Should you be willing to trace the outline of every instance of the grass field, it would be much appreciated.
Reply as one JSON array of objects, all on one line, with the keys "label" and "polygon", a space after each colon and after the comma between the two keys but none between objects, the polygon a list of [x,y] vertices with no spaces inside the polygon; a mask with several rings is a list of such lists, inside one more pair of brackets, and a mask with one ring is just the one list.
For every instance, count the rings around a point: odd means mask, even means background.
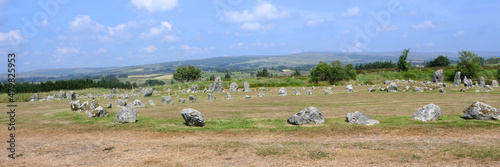
[{"label": "grass field", "polygon": [[[208,101],[205,93],[194,94],[199,101],[195,103],[176,103],[178,98],[188,99],[189,94],[172,95],[175,105],[162,105],[160,101],[163,94],[150,97],[129,97],[128,102],[139,99],[145,102],[151,98],[157,105],[138,109],[138,122],[126,124],[113,124],[113,119],[119,108],[107,109],[111,117],[90,119],[83,113],[70,112],[68,100],[40,102],[18,102],[16,121],[16,160],[10,160],[3,156],[0,166],[51,166],[55,164],[59,166],[254,166],[286,166],[290,165],[321,166],[439,166],[497,166],[500,159],[500,121],[488,121],[466,120],[461,118],[463,109],[476,101],[484,102],[500,109],[500,90],[496,89],[489,93],[459,92],[460,88],[447,88],[448,93],[440,93],[436,90],[423,93],[400,92],[396,93],[376,92],[370,94],[367,90],[370,86],[355,86],[355,93],[345,94],[343,86],[338,86],[333,89],[334,95],[324,95],[323,87],[312,90],[314,95],[306,96],[303,89],[300,96],[293,95],[292,87],[288,87],[288,97],[278,97],[274,87],[261,98],[256,97],[257,92],[241,92],[231,93],[234,99],[226,101],[224,93],[217,93],[217,101]],[[311,105],[322,111],[325,117],[325,123],[318,125],[295,126],[287,124],[286,120],[295,113]],[[442,115],[438,121],[427,123],[411,120],[411,116],[418,108],[433,102],[441,108]],[[185,108],[193,108],[201,111],[206,121],[206,127],[186,127],[179,111]],[[382,122],[374,126],[353,125],[345,122],[345,114],[359,111]],[[104,89],[90,89],[76,92],[81,94],[111,91]],[[111,101],[116,106],[116,99],[111,100],[97,99],[102,106]],[[0,122],[8,123],[9,117],[4,113],[0,118]],[[7,128],[1,128],[0,132],[7,137]],[[1,105],[0,110],[7,111],[6,105]],[[242,99],[246,95],[251,95],[252,99]]]}]

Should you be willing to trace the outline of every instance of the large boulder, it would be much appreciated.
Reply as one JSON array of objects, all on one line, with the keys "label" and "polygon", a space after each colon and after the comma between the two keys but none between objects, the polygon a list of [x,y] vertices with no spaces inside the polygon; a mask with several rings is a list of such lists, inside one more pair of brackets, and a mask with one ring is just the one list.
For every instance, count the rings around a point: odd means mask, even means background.
[{"label": "large boulder", "polygon": [[196,97],[195,97],[192,95],[190,95],[189,98],[189,102],[193,102],[192,103],[196,102]]},{"label": "large boulder", "polygon": [[218,93],[222,92],[224,88],[223,89],[222,81],[220,76],[217,76],[219,77],[215,78],[212,89],[211,90],[212,93]]},{"label": "large boulder", "polygon": [[238,88],[238,84],[236,83],[231,83],[229,87],[230,88],[230,92],[237,92]]},{"label": "large boulder", "polygon": [[190,89],[191,89],[191,93],[197,93],[201,90],[199,90],[199,86],[197,85],[192,85]]},{"label": "large boulder", "polygon": [[356,111],[353,113],[348,113],[346,117],[346,122],[353,124],[371,125],[377,124],[380,123],[378,120],[373,119],[370,117],[361,113],[361,112]]},{"label": "large boulder", "polygon": [[441,114],[440,109],[440,107],[436,105],[431,103],[421,108],[417,109],[412,118],[412,120],[418,120],[426,122],[433,121],[437,121]]},{"label": "large boulder", "polygon": [[122,106],[126,106],[127,104],[125,100],[121,99],[117,99],[117,105],[116,106],[118,107]]},{"label": "large boulder", "polygon": [[141,90],[141,93],[143,97],[148,97],[152,95],[153,93],[153,89],[151,88],[145,88]]},{"label": "large boulder", "polygon": [[319,124],[324,123],[324,117],[321,111],[312,106],[307,108],[306,108],[290,117],[287,121],[290,124],[296,125],[311,124]]},{"label": "large boulder", "polygon": [[217,99],[216,98],[215,95],[209,93],[208,95],[208,99],[209,101],[213,101]]},{"label": "large boulder", "polygon": [[250,92],[251,91],[249,87],[249,84],[246,80],[244,83],[244,90],[242,91],[246,92]]},{"label": "large boulder", "polygon": [[[230,93],[228,91],[226,94],[226,98],[227,100],[232,99],[232,97]],[[209,98],[210,98],[210,97],[209,96]]]},{"label": "large boulder", "polygon": [[497,80],[493,80],[491,86],[494,87],[498,87],[498,81]]},{"label": "large boulder", "polygon": [[69,91],[71,92],[66,93],[66,96],[69,101],[71,101],[76,100],[76,96],[74,91]]},{"label": "large boulder", "polygon": [[456,72],[456,74],[454,78],[454,83],[452,84],[456,87],[460,86],[461,84],[461,72]]},{"label": "large boulder", "polygon": [[162,104],[167,105],[165,104],[169,104],[173,105],[172,97],[169,95],[167,96],[163,96],[161,102]]},{"label": "large boulder", "polygon": [[392,82],[388,85],[390,86],[387,86],[387,92],[398,92],[398,87],[396,83]]},{"label": "large boulder", "polygon": [[181,111],[181,115],[185,121],[185,124],[188,126],[200,126],[200,127],[205,125],[205,122],[203,117],[202,114],[198,111],[194,109],[190,108],[186,108]]},{"label": "large boulder", "polygon": [[90,112],[88,117],[90,118],[103,117],[107,117],[109,116],[105,109],[103,107],[99,106]]},{"label": "large boulder", "polygon": [[347,85],[346,88],[345,93],[352,93],[353,91],[353,86],[351,85]]},{"label": "large boulder", "polygon": [[495,120],[499,120],[500,118],[500,111],[497,109],[487,104],[480,102],[476,102],[474,103],[463,110],[463,117],[467,119],[489,120],[493,119]]},{"label": "large boulder", "polygon": [[76,100],[78,101],[74,101],[69,103],[70,105],[71,110],[75,112],[81,112],[86,110],[87,109],[83,107],[80,100]]},{"label": "large boulder", "polygon": [[279,96],[286,96],[287,94],[287,90],[283,87],[281,87],[278,93]]},{"label": "large boulder", "polygon": [[432,82],[436,83],[441,82],[441,84],[444,80],[444,71],[442,70],[438,70],[434,72],[432,78]]},{"label": "large boulder", "polygon": [[121,110],[116,114],[114,121],[115,124],[120,123],[135,123],[137,120],[137,112],[133,106],[123,106]]},{"label": "large boulder", "polygon": [[480,77],[480,81],[479,86],[482,87],[486,85],[484,77]]},{"label": "large boulder", "polygon": [[133,101],[132,104],[134,107],[142,108],[145,107],[145,104],[140,100],[137,99]]}]

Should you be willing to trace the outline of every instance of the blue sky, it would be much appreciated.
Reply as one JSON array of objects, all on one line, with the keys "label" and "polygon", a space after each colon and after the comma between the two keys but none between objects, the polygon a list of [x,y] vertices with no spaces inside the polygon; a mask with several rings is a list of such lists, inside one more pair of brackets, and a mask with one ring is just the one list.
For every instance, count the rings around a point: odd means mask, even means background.
[{"label": "blue sky", "polygon": [[[388,0],[370,1],[366,0],[346,1],[258,0],[254,1],[232,0],[212,0],[190,1],[164,0],[81,1],[71,0],[38,0],[34,1],[0,0],[0,53],[6,56],[8,52],[14,52],[18,54],[17,66],[19,71],[28,71],[38,69],[76,67],[110,67],[135,65],[182,60],[224,56],[259,55],[279,55],[303,52],[318,51],[347,52],[374,52],[399,51],[410,47],[412,52],[457,52],[461,50],[482,51],[499,51],[500,35],[500,9],[500,1],[489,0],[477,1],[450,1]],[[2,63],[0,67],[6,69],[6,63]]]}]

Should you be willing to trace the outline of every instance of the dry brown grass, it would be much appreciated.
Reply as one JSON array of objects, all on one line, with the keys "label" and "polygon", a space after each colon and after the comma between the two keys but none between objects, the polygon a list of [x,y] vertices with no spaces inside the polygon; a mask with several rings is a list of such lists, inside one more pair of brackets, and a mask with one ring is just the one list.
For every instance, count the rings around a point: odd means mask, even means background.
[{"label": "dry brown grass", "polygon": [[[495,157],[500,149],[500,129],[479,127],[441,127],[437,128],[416,126],[407,127],[377,126],[368,127],[345,124],[329,129],[322,125],[308,125],[309,130],[289,131],[272,131],[273,124],[257,124],[258,130],[173,132],[167,131],[156,131],[151,127],[133,127],[143,125],[139,123],[116,127],[110,122],[81,123],[70,119],[51,119],[61,113],[66,113],[70,116],[85,117],[83,113],[71,113],[67,100],[44,102],[18,103],[16,140],[18,157],[14,160],[9,160],[5,154],[1,157],[0,166],[196,166],[386,166],[498,166],[499,158]],[[465,107],[476,101],[481,101],[499,108],[500,100],[499,90],[489,93],[456,93],[460,88],[449,88],[447,93],[373,93],[366,92],[367,86],[355,86],[356,93],[344,94],[344,87],[333,88],[334,95],[325,95],[322,88],[313,90],[313,96],[305,96],[305,91],[301,89],[301,96],[294,96],[292,89],[288,87],[289,96],[279,98],[276,91],[265,92],[266,97],[257,98],[257,92],[243,92],[231,93],[234,99],[226,101],[224,93],[217,94],[217,101],[207,101],[207,94],[195,94],[199,102],[169,105],[160,104],[161,95],[148,98],[138,97],[144,102],[152,98],[157,105],[137,109],[139,116],[163,119],[178,119],[181,123],[180,111],[185,108],[194,108],[202,112],[206,120],[223,119],[256,119],[265,120],[286,119],[293,114],[309,106],[314,106],[323,112],[326,118],[343,118],[349,112],[359,111],[371,116],[383,118],[394,116],[410,116],[419,108],[429,103],[433,103],[440,106],[442,115],[460,115]],[[190,94],[172,95],[175,103],[179,97],[187,99]],[[115,100],[99,99],[101,106],[111,102],[115,105]],[[112,117],[120,108],[107,109]],[[0,134],[7,136],[7,128],[0,128]],[[1,114],[0,121],[7,122],[7,117]],[[6,105],[1,105],[0,110],[7,111]],[[242,99],[246,95],[251,95],[252,99]],[[131,97],[127,102],[131,102],[137,98]],[[324,129],[319,131],[313,129]]]}]

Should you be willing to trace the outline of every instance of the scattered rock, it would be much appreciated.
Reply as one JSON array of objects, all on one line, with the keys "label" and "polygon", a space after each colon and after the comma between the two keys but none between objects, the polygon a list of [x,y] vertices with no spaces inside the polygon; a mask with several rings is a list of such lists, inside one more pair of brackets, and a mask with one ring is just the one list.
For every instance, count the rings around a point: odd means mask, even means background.
[{"label": "scattered rock", "polygon": [[141,108],[145,107],[145,104],[140,100],[137,99],[133,101],[132,104],[134,107]]},{"label": "scattered rock", "polygon": [[456,72],[456,74],[454,78],[454,81],[453,86],[457,87],[461,85],[461,72]]},{"label": "scattered rock", "polygon": [[222,83],[221,78],[219,75],[217,78],[216,77],[213,84],[213,88],[211,90],[212,93],[218,93],[222,92],[224,88],[223,87]]},{"label": "scattered rock", "polygon": [[424,88],[422,87],[415,87],[413,91],[416,92],[424,92]]},{"label": "scattered rock", "polygon": [[246,99],[250,99],[252,97],[248,95],[247,95],[243,98]]},{"label": "scattered rock", "polygon": [[107,108],[112,108],[112,103],[108,102],[107,104]]},{"label": "scattered rock", "polygon": [[418,120],[426,122],[435,121],[441,116],[440,107],[431,103],[421,108],[417,109],[412,118],[412,120]]},{"label": "scattered rock", "polygon": [[111,91],[111,94],[117,94],[117,91],[114,87]]},{"label": "scattered rock", "polygon": [[491,87],[498,87],[498,81],[497,80],[493,80],[491,85],[493,86]]},{"label": "scattered rock", "polygon": [[228,91],[226,94],[226,98],[227,100],[232,99],[232,97],[230,93]]},{"label": "scattered rock", "polygon": [[173,105],[173,103],[172,99],[170,95],[166,96],[163,96],[161,102],[161,103],[165,105],[168,104]]},{"label": "scattered rock", "polygon": [[230,88],[230,92],[237,92],[238,88],[238,84],[236,83],[231,83],[229,87]]},{"label": "scattered rock", "polygon": [[286,96],[287,94],[287,90],[283,87],[281,87],[278,93],[278,96]]},{"label": "scattered rock", "polygon": [[58,98],[61,99],[66,99],[67,97],[66,98],[66,93],[65,92],[61,90],[58,95]]},{"label": "scattered rock", "polygon": [[353,91],[353,86],[351,85],[347,85],[345,92],[346,93],[352,93]]},{"label": "scattered rock", "polygon": [[466,88],[462,88],[460,92],[466,92],[467,89]]},{"label": "scattered rock", "polygon": [[332,94],[334,93],[329,90],[325,90],[324,94],[328,94],[326,95],[330,94]]},{"label": "scattered rock", "polygon": [[387,86],[387,92],[398,92],[398,85],[397,87],[396,83],[392,82],[388,85],[390,86]]},{"label": "scattered rock", "polygon": [[90,93],[88,93],[87,97],[90,99],[94,99],[94,95]]},{"label": "scattered rock", "polygon": [[251,90],[249,88],[249,84],[246,80],[244,83],[244,90],[242,91],[246,92],[250,92]]},{"label": "scattered rock", "polygon": [[192,85],[190,89],[191,91],[191,93],[198,93],[200,90],[198,85]]},{"label": "scattered rock", "polygon": [[266,95],[262,92],[259,92],[257,96],[258,97],[264,97]]},{"label": "scattered rock", "polygon": [[361,113],[361,112],[356,111],[353,113],[348,113],[346,117],[346,122],[354,124],[371,125],[378,124],[381,123],[377,120],[373,119],[370,117]]},{"label": "scattered rock", "polygon": [[295,90],[295,95],[301,95],[299,91],[297,90]]},{"label": "scattered rock", "polygon": [[500,111],[497,109],[487,104],[480,102],[476,102],[474,103],[463,110],[464,115],[462,116],[467,119],[487,120],[499,120],[500,118]]},{"label": "scattered rock", "polygon": [[185,99],[181,98],[179,98],[178,101],[180,103],[185,103]]},{"label": "scattered rock", "polygon": [[40,97],[38,93],[36,93],[32,96],[34,97],[29,98],[31,99],[30,102],[35,101],[40,101]]},{"label": "scattered rock", "polygon": [[311,90],[307,90],[306,93],[306,95],[312,95],[312,91]]},{"label": "scattered rock", "polygon": [[115,106],[119,107],[122,106],[126,106],[127,105],[126,101],[122,99],[118,99],[117,101],[117,105]]},{"label": "scattered rock", "polygon": [[480,77],[480,82],[479,86],[483,87],[486,86],[485,80],[484,77]]},{"label": "scattered rock", "polygon": [[75,101],[69,103],[70,105],[71,111],[77,112],[81,112],[86,110],[86,106],[82,106],[81,101],[79,100]]},{"label": "scattered rock", "polygon": [[197,126],[201,127],[205,125],[205,122],[203,117],[201,113],[198,111],[194,109],[190,108],[186,108],[181,111],[181,115],[185,121],[185,124],[188,126]]},{"label": "scattered rock", "polygon": [[438,70],[433,73],[432,82],[436,83],[439,82],[443,82],[444,80],[444,71],[442,70]]},{"label": "scattered rock", "polygon": [[149,101],[148,99],[148,104],[152,106],[156,106],[155,105],[154,101],[150,99]]},{"label": "scattered rock", "polygon": [[140,91],[143,97],[150,97],[153,93],[153,89],[151,88],[145,88]]},{"label": "scattered rock", "polygon": [[189,96],[189,101],[193,103],[196,102],[196,97],[195,97],[192,95]]},{"label": "scattered rock", "polygon": [[76,96],[74,91],[69,91],[71,92],[66,93],[66,96],[69,101],[71,101],[76,100]]},{"label": "scattered rock", "polygon": [[216,100],[216,96],[212,94],[209,93],[208,95],[208,99],[209,101],[213,101]]},{"label": "scattered rock", "polygon": [[88,117],[91,118],[102,117],[106,117],[110,116],[108,114],[103,107],[99,106],[90,112]]},{"label": "scattered rock", "polygon": [[439,92],[442,93],[446,93],[446,90],[444,88],[440,88]]},{"label": "scattered rock", "polygon": [[115,124],[120,123],[135,123],[137,120],[137,112],[133,106],[123,106],[116,115],[114,121]]},{"label": "scattered rock", "polygon": [[321,111],[312,106],[307,108],[306,108],[290,117],[287,121],[290,124],[296,125],[311,124],[319,124],[324,123],[324,117]]}]

